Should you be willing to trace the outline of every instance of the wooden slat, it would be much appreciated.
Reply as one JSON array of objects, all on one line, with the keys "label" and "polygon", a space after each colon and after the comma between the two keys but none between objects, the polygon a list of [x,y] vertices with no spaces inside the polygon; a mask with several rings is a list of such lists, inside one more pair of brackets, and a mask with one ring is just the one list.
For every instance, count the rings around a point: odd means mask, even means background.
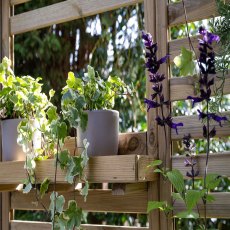
[{"label": "wooden slat", "polygon": [[10,0],[10,4],[12,5],[16,5],[24,3],[31,1],[32,0]]},{"label": "wooden slat", "polygon": [[[220,175],[230,177],[230,166],[229,168],[230,162],[230,152],[226,152],[224,153],[220,153],[210,154],[208,169],[208,173],[216,173]],[[186,172],[189,170],[188,168],[184,166],[184,162],[185,156],[173,156],[172,159],[172,167],[177,169],[180,170],[183,175],[186,176]],[[206,154],[201,154],[196,157],[197,161],[196,170],[199,170],[199,176],[202,177],[204,176],[204,172],[206,160]]]},{"label": "wooden slat", "polygon": [[41,8],[27,12],[17,15],[11,18],[11,34],[17,34],[42,28],[47,27],[52,25],[66,22],[78,19],[84,17],[90,16],[108,11],[117,9],[123,7],[142,2],[144,0],[109,0],[105,1],[97,0],[87,0],[89,1],[81,0],[73,0],[69,1],[65,1]]},{"label": "wooden slat", "polygon": [[[112,156],[94,157],[90,158],[88,166],[86,170],[86,174],[89,181],[97,183],[108,182],[114,183],[118,182],[123,183],[152,180],[156,179],[156,175],[149,171],[142,172],[153,159],[147,156],[125,155],[123,156]],[[26,173],[24,169],[24,161],[20,161],[16,162],[0,162],[0,184],[17,184],[21,183],[24,178],[26,178]],[[54,164],[54,159],[37,162],[36,173],[37,181],[40,182],[47,177],[48,177],[52,183],[54,180],[54,173],[55,169]],[[57,183],[65,183],[65,173],[58,169],[57,176]],[[141,165],[144,169],[141,169],[139,163],[140,161]],[[9,169],[11,169],[11,173],[9,173]],[[144,161],[147,164],[143,164]]]},{"label": "wooden slat", "polygon": [[[215,197],[215,201],[211,203],[207,203],[207,217],[210,218],[230,218],[230,193],[224,193],[220,192],[222,193],[210,193]],[[181,211],[184,211],[185,209],[184,205],[180,201],[176,201],[174,205],[175,211],[175,213],[177,213]],[[198,203],[198,206],[201,216],[204,217],[204,207],[201,201],[199,205]]]},{"label": "wooden slat", "polygon": [[[167,10],[168,0],[156,0],[156,41],[158,44],[158,52],[157,57],[161,57],[165,56],[168,52],[168,39],[169,41],[168,33],[169,35],[168,26],[168,14]],[[159,159],[163,161],[163,167],[171,169],[171,150],[170,131],[168,127],[165,128],[158,126],[158,141]],[[165,201],[169,204],[171,204],[171,195],[172,187],[170,183],[163,178],[163,176],[160,176],[159,185],[159,201]],[[164,73],[166,78],[163,82],[163,94],[166,100],[170,98],[169,90],[169,80],[170,76],[169,71],[169,64],[168,62],[160,66],[159,73]],[[160,212],[160,229],[173,229],[173,225],[172,212],[166,216],[163,212]],[[165,106],[162,110],[166,117],[170,112],[170,108]],[[158,113],[162,117],[160,108],[158,108]]]},{"label": "wooden slat", "polygon": [[[188,96],[196,96],[195,83],[196,81],[194,77],[190,76],[186,77],[182,77],[174,78],[170,79],[170,100],[172,101],[183,100],[187,99]],[[223,92],[226,96],[226,94],[230,94],[230,73],[228,73],[225,77],[225,83],[224,85]],[[215,85],[211,88],[212,90],[212,95],[215,95],[214,90],[217,86],[218,88],[222,82],[223,81],[217,78],[219,77],[214,77],[215,79]],[[222,74],[218,72],[216,76],[222,76]]]},{"label": "wooden slat", "polygon": [[[190,49],[190,46],[188,38],[186,37],[187,38],[177,39],[169,41],[169,46],[170,62],[173,62],[174,58],[179,55],[181,54],[181,48],[183,47],[187,49]],[[199,48],[198,50],[199,45],[198,44],[198,39],[202,36],[193,36],[191,37],[190,37],[193,47],[195,51],[195,54],[198,58],[199,52]],[[215,43],[211,46],[213,47],[215,52],[218,53],[220,47],[218,43]]]},{"label": "wooden slat", "polygon": [[[50,230],[51,228],[51,223],[45,222],[39,222],[21,221],[11,221],[11,230]],[[83,224],[81,229],[86,230],[146,230],[149,228],[141,227],[121,227],[117,226],[99,225],[91,225]]]},{"label": "wooden slat", "polygon": [[140,132],[138,133],[123,133],[119,134],[119,147],[118,154],[121,155],[131,155],[129,154],[138,155],[145,155],[147,154],[146,143],[146,137],[147,133],[145,132]]},{"label": "wooden slat", "polygon": [[[147,114],[147,151],[148,155],[153,157],[158,158],[158,145],[157,126],[154,117],[158,116],[157,115],[157,110],[150,110]],[[156,0],[144,0],[144,8],[145,26],[145,30],[152,34],[154,41],[156,41]],[[159,194],[158,189],[159,185],[158,181],[154,181],[156,182],[149,182],[148,185],[148,201],[155,200],[159,200]],[[159,230],[160,228],[159,210],[155,210],[149,214],[148,218],[149,224],[149,228],[152,229]],[[148,81],[148,77],[146,77],[146,88],[147,92],[146,93],[148,98],[150,98],[152,93],[152,86],[150,82]],[[148,74],[146,70],[146,75]]]},{"label": "wooden slat", "polygon": [[[178,134],[176,134],[175,130],[171,130],[171,136],[172,140],[176,140],[181,139],[186,135],[191,134],[192,138],[196,139],[199,138],[203,138],[203,125],[199,119],[198,120],[198,115],[194,115],[192,116],[181,116],[175,117],[173,118],[173,122],[177,123],[181,122],[185,125],[183,127],[179,127],[178,130]],[[223,127],[221,127],[215,122],[211,122],[211,127],[215,126],[216,128],[216,135],[217,137],[228,136],[230,135],[230,122],[228,121],[224,122],[223,123]],[[227,116],[229,120],[230,112],[226,112],[221,114],[223,116]]]},{"label": "wooden slat", "polygon": [[[194,0],[196,1],[190,0],[184,0],[185,4],[188,18],[188,22],[196,21],[213,17],[214,16],[218,16],[215,0]],[[168,5],[169,21],[169,25],[172,26],[185,23],[185,19],[183,7],[182,2],[178,2],[180,3],[172,3]]]},{"label": "wooden slat", "polygon": [[[119,136],[119,143],[118,154],[121,155],[145,155],[147,154],[146,143],[146,132],[138,132],[134,133],[120,133]],[[75,138],[71,137],[71,138],[66,139],[64,148],[67,148],[73,156],[74,153],[75,145]]]},{"label": "wooden slat", "polygon": [[[146,213],[147,209],[147,189],[141,189],[139,190],[135,190],[132,192],[125,193],[124,195],[112,195],[112,190],[89,190],[89,194],[85,203],[84,198],[80,195],[78,191],[75,192],[75,197],[78,204],[83,210],[88,211],[106,212],[129,213]],[[28,194],[24,194],[20,192],[13,192],[11,196],[11,208],[21,210],[44,210],[40,203],[36,204],[35,196],[32,191]],[[74,199],[74,192],[67,193],[62,193],[65,198],[65,204],[67,205],[69,200]],[[48,209],[50,202],[50,194],[46,194],[42,200],[42,202]]]}]

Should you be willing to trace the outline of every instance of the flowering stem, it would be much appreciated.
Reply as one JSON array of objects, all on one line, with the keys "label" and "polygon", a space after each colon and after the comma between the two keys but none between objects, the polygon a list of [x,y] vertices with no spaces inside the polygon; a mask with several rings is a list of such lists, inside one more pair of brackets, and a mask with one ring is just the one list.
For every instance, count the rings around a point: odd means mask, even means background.
[{"label": "flowering stem", "polygon": [[[207,115],[207,142],[206,159],[205,169],[204,180],[204,189],[206,190],[205,193],[205,198],[203,199],[204,207],[204,215],[205,225],[205,229],[207,229],[207,207],[206,203],[207,205],[206,197],[208,192],[207,187],[206,181],[208,169],[209,154],[210,150],[210,137],[209,133],[210,127],[209,117]],[[208,115],[209,111],[209,102],[207,99],[206,103],[207,101],[207,108],[206,110]]]},{"label": "flowering stem", "polygon": [[[166,158],[167,144],[167,140],[166,127],[164,123],[163,125],[164,131],[165,143],[166,141],[165,146],[165,148],[163,158],[164,156],[164,163],[163,161],[164,167],[164,172],[166,172],[166,165],[167,167],[166,162]],[[163,105],[160,106],[160,107],[162,119],[166,118],[164,116],[164,114]]]}]

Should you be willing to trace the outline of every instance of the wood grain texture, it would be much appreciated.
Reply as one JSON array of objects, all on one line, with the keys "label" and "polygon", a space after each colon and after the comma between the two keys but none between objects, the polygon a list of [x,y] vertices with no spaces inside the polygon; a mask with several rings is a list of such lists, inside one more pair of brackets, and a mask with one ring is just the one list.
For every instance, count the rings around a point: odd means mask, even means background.
[{"label": "wood grain texture", "polygon": [[147,153],[146,143],[147,133],[145,132],[141,132],[137,133],[123,133],[119,134],[119,145],[118,154],[121,155],[131,155],[129,154],[138,155],[146,155]]},{"label": "wood grain texture", "polygon": [[[145,155],[147,154],[146,141],[146,132],[139,132],[135,133],[120,133],[119,136],[119,143],[118,154],[121,155]],[[71,137],[69,139],[68,137],[65,141],[64,149],[68,149],[72,155],[74,155],[75,143],[75,138]]]},{"label": "wood grain texture", "polygon": [[31,1],[32,0],[10,0],[10,4],[12,5],[16,5],[24,3]]},{"label": "wood grain texture", "polygon": [[97,0],[68,0],[63,2],[62,2],[51,5],[27,12],[13,16],[11,19],[11,34],[18,34],[50,26],[54,24],[58,24],[97,14],[117,9],[123,7],[142,2],[144,0],[109,0],[105,1]]},{"label": "wood grain texture", "polygon": [[[51,228],[51,223],[45,222],[39,222],[21,221],[11,221],[11,230],[50,230]],[[99,225],[89,225],[85,224],[80,226],[83,228],[81,229],[86,230],[146,230],[149,228],[141,227],[121,227],[117,226]]]},{"label": "wood grain texture", "polygon": [[[197,21],[204,19],[210,18],[214,16],[218,16],[215,0],[184,0],[187,13],[188,21],[188,22]],[[182,2],[178,2],[180,3],[172,3],[168,5],[169,23],[170,26],[174,26],[179,24],[183,24],[185,23],[185,19],[183,7]]]},{"label": "wood grain texture", "polygon": [[[223,153],[211,153],[210,156],[209,160],[208,173],[216,173],[223,176],[230,177],[230,166],[229,168],[230,162],[230,152],[227,152]],[[183,175],[186,176],[186,172],[188,171],[188,168],[184,166],[184,162],[185,156],[173,156],[172,159],[172,167],[177,169],[180,170]],[[199,177],[203,177],[204,176],[204,172],[206,160],[206,154],[201,154],[196,156],[196,161],[197,159],[196,170],[199,170]]]},{"label": "wood grain texture", "polygon": [[[168,53],[168,43],[169,39],[168,32],[168,14],[167,7],[169,0],[156,0],[156,41],[158,44],[158,58],[163,57]],[[159,159],[163,161],[163,167],[171,169],[171,146],[170,131],[167,126],[166,129],[158,126],[158,141]],[[159,201],[167,201],[168,204],[171,204],[171,195],[172,187],[168,180],[167,182],[161,175],[159,182]],[[159,73],[165,73],[165,79],[163,82],[163,93],[165,100],[169,99],[170,94],[169,93],[169,77],[170,79],[169,70],[169,64],[168,62],[163,65],[162,64],[159,70]],[[168,217],[162,212],[160,212],[160,229],[173,229],[173,224],[172,213],[169,213]],[[165,118],[170,113],[170,109],[164,106],[163,111]],[[160,108],[158,108],[158,114],[162,114]]]},{"label": "wood grain texture", "polygon": [[[125,155],[123,156],[113,156],[93,157],[89,159],[88,167],[85,172],[89,182],[100,183],[106,182],[117,183],[115,182],[123,183],[136,182],[140,181],[155,180],[157,176],[146,170],[147,165],[154,159],[147,156]],[[0,162],[0,184],[19,184],[26,177],[26,173],[24,169],[24,161],[19,162]],[[54,159],[37,162],[36,173],[38,183],[42,181],[46,176],[52,183],[54,180]],[[65,173],[58,169],[57,176],[57,183],[65,183]],[[12,169],[10,175],[9,173],[8,168]]]},{"label": "wood grain texture", "polygon": [[[185,125],[183,127],[179,127],[178,130],[178,134],[176,134],[175,130],[171,130],[171,136],[172,140],[176,140],[181,139],[186,135],[188,135],[189,132],[191,134],[192,138],[196,139],[199,138],[203,138],[203,125],[201,121],[199,119],[197,115],[192,115],[194,116],[181,116],[175,117],[173,118],[173,122],[177,123],[181,122]],[[211,128],[215,126],[216,130],[216,137],[229,136],[230,134],[230,121],[222,122],[223,124],[221,128],[218,124],[218,123],[211,121],[211,125],[210,126]],[[230,116],[230,112],[224,112],[226,113],[221,113],[222,116],[226,116],[229,120]]]},{"label": "wood grain texture", "polygon": [[[230,208],[230,193],[224,192],[225,193],[220,192],[222,193],[210,193],[215,197],[215,201],[212,202],[207,204],[207,217],[210,218],[229,218]],[[175,213],[186,210],[184,204],[179,201],[176,201],[174,205],[175,211]],[[201,201],[198,205],[199,210],[202,217],[204,217],[204,207]]]},{"label": "wood grain texture", "polygon": [[[195,83],[196,81],[194,77],[190,76],[186,77],[170,78],[170,100],[173,101],[182,100],[186,100],[188,96],[199,96],[196,94]],[[219,87],[223,81],[218,78],[222,76],[222,73],[216,73],[218,74],[214,75],[213,76],[215,80],[215,85],[211,87],[212,91],[212,95],[215,95],[215,89]],[[229,94],[230,94],[230,71],[225,77],[225,81],[224,85],[223,90],[224,95]]]},{"label": "wood grain texture", "polygon": [[[105,212],[128,213],[146,213],[147,209],[147,189],[141,189],[132,191],[128,193],[120,196],[116,195],[112,195],[112,190],[89,190],[89,194],[85,203],[84,198],[80,195],[78,191],[75,192],[75,197],[78,204],[83,210],[88,211]],[[21,210],[43,210],[42,204],[37,204],[35,196],[32,191],[28,194],[24,194],[21,192],[12,192],[11,199],[11,208]],[[64,195],[67,206],[68,201],[74,199],[74,192],[69,192],[67,193],[59,193]],[[46,194],[42,200],[43,204],[48,208],[50,203],[50,194]]]},{"label": "wood grain texture", "polygon": [[[147,114],[147,154],[156,158],[158,158],[158,147],[157,126],[154,118],[157,116],[157,110],[150,110]],[[152,34],[154,42],[155,40],[156,42],[156,0],[145,0],[144,3],[145,30]],[[157,180],[156,182],[152,182],[148,183],[148,201],[155,200],[159,200],[159,189],[158,191],[159,185]],[[152,229],[159,230],[160,228],[159,210],[155,210],[149,214],[148,218],[149,224],[149,228]],[[148,79],[148,74],[146,70],[146,91],[147,98],[150,98],[152,93],[152,86]]]}]

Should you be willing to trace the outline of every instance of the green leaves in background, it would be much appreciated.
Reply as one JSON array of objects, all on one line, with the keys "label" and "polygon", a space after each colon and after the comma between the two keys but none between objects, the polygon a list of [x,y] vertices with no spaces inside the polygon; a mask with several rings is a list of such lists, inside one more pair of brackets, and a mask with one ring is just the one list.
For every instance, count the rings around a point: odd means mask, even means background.
[{"label": "green leaves in background", "polygon": [[180,75],[183,76],[193,75],[195,74],[194,69],[195,71],[195,66],[194,55],[193,51],[191,51],[183,47],[181,49],[181,53],[180,55],[175,57],[174,60],[175,65],[179,68],[180,72]]}]

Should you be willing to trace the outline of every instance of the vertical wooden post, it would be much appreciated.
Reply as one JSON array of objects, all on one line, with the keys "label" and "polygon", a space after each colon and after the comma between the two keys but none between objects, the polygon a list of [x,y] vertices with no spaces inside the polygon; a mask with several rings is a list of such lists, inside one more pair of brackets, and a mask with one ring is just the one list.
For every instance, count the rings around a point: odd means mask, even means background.
[{"label": "vertical wooden post", "polygon": [[[1,61],[4,56],[6,56],[11,59],[13,58],[12,54],[13,52],[12,48],[11,43],[13,44],[13,39],[10,35],[10,4],[9,0],[1,0],[1,51],[0,55]],[[0,216],[1,220],[1,230],[9,230],[10,228],[10,193],[4,192],[1,195],[1,204],[0,208],[1,212]],[[0,151],[0,155],[2,155],[2,148],[0,148]],[[1,142],[1,128],[0,130],[0,142]],[[2,146],[0,143],[0,146],[1,147]]]},{"label": "vertical wooden post", "polygon": [[[168,46],[168,9],[167,11],[168,0],[156,0],[156,41],[158,44],[158,58],[162,57],[169,53]],[[171,168],[171,142],[170,131],[168,127],[166,132],[167,140],[165,140],[165,136],[163,127],[158,127],[158,137],[159,159],[166,163],[166,168]],[[160,181],[159,192],[160,196],[159,197],[160,201],[166,201],[171,205],[171,194],[172,190],[171,185],[168,181],[165,181],[161,176]],[[164,73],[166,78],[164,81],[163,86],[164,91],[163,91],[165,99],[169,99],[169,64],[163,64],[160,69],[160,73]],[[165,215],[162,211],[160,214],[160,225],[162,230],[169,230],[173,229],[173,221],[170,215],[167,219]],[[165,107],[164,110],[164,115],[166,116],[170,113],[170,109]]]},{"label": "vertical wooden post", "polygon": [[[147,122],[148,126],[147,135],[147,147],[148,155],[150,155],[157,159],[158,157],[158,147],[157,142],[158,144],[157,133],[157,126],[155,120],[156,115],[157,117],[157,111],[155,110],[150,110],[147,114]],[[145,0],[144,3],[145,25],[145,30],[148,32],[152,34],[154,40],[156,40],[156,11],[155,0]],[[148,183],[148,201],[155,200],[155,201],[159,200],[159,192],[158,194],[159,187],[159,183],[157,180],[156,182],[152,182]],[[149,214],[149,229],[160,230],[160,225],[159,212],[160,211],[156,210]],[[152,85],[149,81],[148,77],[146,77],[147,98],[150,98],[151,93],[152,89],[151,90]]]}]

